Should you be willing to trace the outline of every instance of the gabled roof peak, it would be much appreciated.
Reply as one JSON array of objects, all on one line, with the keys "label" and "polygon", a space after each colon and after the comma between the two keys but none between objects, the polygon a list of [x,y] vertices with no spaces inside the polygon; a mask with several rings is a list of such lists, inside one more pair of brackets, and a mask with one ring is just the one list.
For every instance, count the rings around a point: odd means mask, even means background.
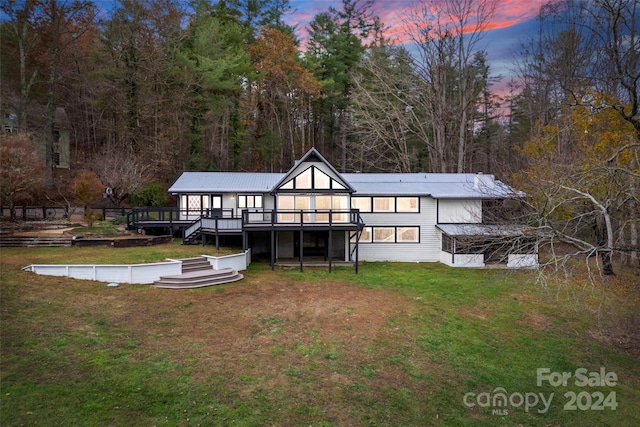
[{"label": "gabled roof peak", "polygon": [[301,158],[295,161],[293,166],[282,178],[279,182],[275,184],[271,190],[271,193],[275,193],[285,184],[294,178],[295,173],[298,169],[300,165],[306,162],[313,163],[321,163],[325,165],[339,180],[342,187],[352,194],[355,190],[341,175],[320,153],[312,146]]}]

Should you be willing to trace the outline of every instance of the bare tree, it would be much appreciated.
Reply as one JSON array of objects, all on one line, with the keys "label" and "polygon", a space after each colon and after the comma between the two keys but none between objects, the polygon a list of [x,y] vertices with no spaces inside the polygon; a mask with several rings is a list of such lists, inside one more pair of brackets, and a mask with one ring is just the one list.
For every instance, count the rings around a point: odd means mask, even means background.
[{"label": "bare tree", "polygon": [[[612,258],[616,255],[632,265],[638,265],[638,229],[640,222],[638,203],[640,140],[640,40],[638,33],[640,18],[637,1],[624,0],[567,1],[549,3],[542,8],[540,31],[528,44],[520,68],[530,106],[537,112],[535,122],[532,116],[529,137],[521,151],[528,164],[528,179],[522,180],[524,186],[529,179],[537,184],[529,191],[545,202],[537,207],[557,206],[553,212],[565,215],[561,228],[553,227],[550,235],[569,243],[583,255],[599,255],[603,274],[613,274]],[[538,218],[547,218],[540,209]]]},{"label": "bare tree", "polygon": [[[426,83],[427,92],[423,94],[429,102],[429,109],[433,135],[430,147],[432,170],[440,172],[464,172],[465,166],[466,146],[471,134],[473,120],[481,91],[487,83],[483,78],[486,73],[476,61],[482,34],[495,10],[496,0],[446,0],[441,2],[421,0],[405,19],[408,31],[418,56],[416,64],[418,74]],[[453,148],[449,142],[454,140],[458,141]]]},{"label": "bare tree", "polygon": [[402,47],[382,45],[371,49],[362,61],[358,72],[354,74],[354,87],[350,96],[352,107],[354,141],[348,145],[349,156],[356,169],[370,171],[411,172],[420,168],[419,157],[420,144],[429,145],[428,134],[423,127],[428,125],[425,115],[425,109],[419,96],[421,83],[412,71],[412,60],[408,52]]},{"label": "bare tree", "polygon": [[115,205],[119,206],[121,202],[150,180],[150,163],[144,159],[137,158],[121,150],[108,150],[94,158],[92,170],[93,170],[105,187],[105,193],[108,197]]}]

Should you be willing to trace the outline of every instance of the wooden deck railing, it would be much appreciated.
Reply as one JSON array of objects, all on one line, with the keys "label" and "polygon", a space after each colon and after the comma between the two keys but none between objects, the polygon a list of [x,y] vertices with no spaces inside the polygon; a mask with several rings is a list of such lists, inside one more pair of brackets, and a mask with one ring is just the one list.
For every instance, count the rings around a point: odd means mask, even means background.
[{"label": "wooden deck railing", "polygon": [[351,224],[360,225],[364,225],[358,209],[340,210],[304,209],[300,210],[264,209],[247,209],[242,212],[243,226],[260,225],[321,225],[346,225]]}]

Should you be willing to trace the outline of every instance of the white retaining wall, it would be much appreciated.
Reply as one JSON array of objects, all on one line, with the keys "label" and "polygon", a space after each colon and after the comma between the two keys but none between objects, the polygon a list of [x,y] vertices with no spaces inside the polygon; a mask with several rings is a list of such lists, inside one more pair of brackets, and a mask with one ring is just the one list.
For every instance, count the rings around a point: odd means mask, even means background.
[{"label": "white retaining wall", "polygon": [[207,259],[214,269],[219,270],[227,268],[231,268],[238,271],[246,270],[250,263],[251,257],[250,249],[242,253],[223,256],[218,257],[214,256],[202,255]]},{"label": "white retaining wall", "polygon": [[94,280],[102,282],[130,283],[137,284],[151,284],[158,280],[161,276],[176,275],[181,274],[182,264],[179,260],[147,264],[121,265],[30,265],[22,269],[33,272],[40,275],[60,276],[84,280]]},{"label": "white retaining wall", "polygon": [[[145,264],[121,265],[50,265],[34,264],[23,268],[23,270],[33,272],[40,275],[58,276],[84,280],[93,280],[103,282],[128,283],[135,284],[152,284],[163,276],[180,275],[182,271],[182,262],[178,260],[169,260],[164,262]],[[214,269],[232,268],[238,271],[246,270],[251,258],[250,249],[242,253],[218,257],[204,255],[209,261]]]}]

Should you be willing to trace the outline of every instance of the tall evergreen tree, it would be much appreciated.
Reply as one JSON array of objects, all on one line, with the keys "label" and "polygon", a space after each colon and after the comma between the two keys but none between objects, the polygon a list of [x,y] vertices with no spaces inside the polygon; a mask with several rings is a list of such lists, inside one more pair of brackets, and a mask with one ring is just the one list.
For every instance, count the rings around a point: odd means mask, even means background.
[{"label": "tall evergreen tree", "polygon": [[315,144],[325,152],[343,170],[347,170],[346,159],[347,134],[349,129],[349,118],[348,109],[350,92],[353,86],[351,73],[359,62],[369,43],[374,43],[379,35],[381,26],[379,19],[369,13],[373,0],[342,0],[342,10],[330,7],[328,11],[317,15],[309,25],[309,37],[305,61],[321,84],[323,96],[314,103],[315,131]]}]

